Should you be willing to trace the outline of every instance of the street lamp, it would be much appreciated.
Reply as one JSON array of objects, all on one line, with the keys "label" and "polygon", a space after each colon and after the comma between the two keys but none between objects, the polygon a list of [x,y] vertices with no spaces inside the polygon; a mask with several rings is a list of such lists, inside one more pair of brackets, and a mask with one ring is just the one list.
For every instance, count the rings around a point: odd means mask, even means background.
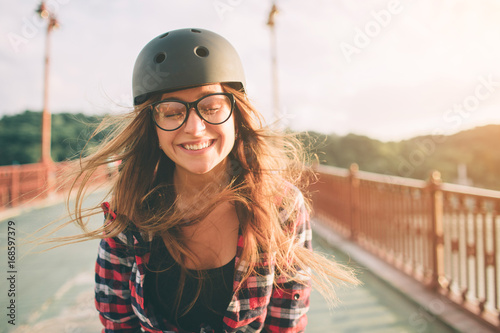
[{"label": "street lamp", "polygon": [[278,82],[277,59],[277,47],[275,25],[275,17],[278,12],[277,6],[274,1],[269,15],[267,24],[270,28],[271,36],[271,52],[272,74],[273,96],[274,112],[276,120],[278,121],[280,116],[279,105],[279,95]]},{"label": "street lamp", "polygon": [[48,105],[49,89],[49,73],[50,55],[49,57],[50,49],[50,37],[51,31],[59,26],[58,22],[53,14],[47,8],[43,0],[36,11],[40,16],[42,18],[48,20],[48,23],[46,33],[45,58],[44,75],[44,91],[43,102],[42,123],[41,152],[41,162],[45,164],[49,164],[52,162],[51,155],[51,116]]}]

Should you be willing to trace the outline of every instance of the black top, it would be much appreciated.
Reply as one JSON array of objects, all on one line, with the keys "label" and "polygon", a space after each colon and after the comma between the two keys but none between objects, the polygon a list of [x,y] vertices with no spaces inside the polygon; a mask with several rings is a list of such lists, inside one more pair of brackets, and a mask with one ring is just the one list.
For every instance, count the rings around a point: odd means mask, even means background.
[{"label": "black top", "polygon": [[[144,283],[144,301],[152,306],[156,315],[160,318],[164,318],[169,322],[185,330],[196,332],[200,332],[200,325],[209,326],[217,332],[222,332],[224,315],[232,297],[232,291],[235,259],[221,267],[202,271],[188,270],[176,320],[175,300],[180,284],[181,267],[171,256],[160,237],[154,237],[152,244],[152,249],[150,259],[146,269],[146,275]],[[186,314],[182,315],[196,295],[200,281],[199,276],[204,276],[201,292],[194,305]]]}]

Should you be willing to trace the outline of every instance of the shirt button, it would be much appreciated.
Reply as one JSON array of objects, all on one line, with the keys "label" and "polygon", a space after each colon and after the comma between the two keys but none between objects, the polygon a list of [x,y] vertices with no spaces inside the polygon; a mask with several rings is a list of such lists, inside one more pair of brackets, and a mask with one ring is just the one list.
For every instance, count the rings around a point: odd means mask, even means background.
[{"label": "shirt button", "polygon": [[293,298],[295,299],[293,300],[298,300],[300,297],[301,296],[297,293],[298,294],[294,294]]}]

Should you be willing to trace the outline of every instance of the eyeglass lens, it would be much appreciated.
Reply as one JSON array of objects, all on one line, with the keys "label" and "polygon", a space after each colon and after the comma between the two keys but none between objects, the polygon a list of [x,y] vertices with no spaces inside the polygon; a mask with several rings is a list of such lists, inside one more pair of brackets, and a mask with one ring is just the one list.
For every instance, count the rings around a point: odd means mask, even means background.
[{"label": "eyeglass lens", "polygon": [[[198,101],[196,106],[203,120],[211,124],[220,124],[226,121],[229,117],[231,113],[231,101],[229,97],[225,95],[209,95]],[[172,130],[176,129],[182,125],[187,115],[187,109],[185,104],[174,101],[165,101],[155,105],[153,112],[156,124],[160,127],[167,130]]]}]

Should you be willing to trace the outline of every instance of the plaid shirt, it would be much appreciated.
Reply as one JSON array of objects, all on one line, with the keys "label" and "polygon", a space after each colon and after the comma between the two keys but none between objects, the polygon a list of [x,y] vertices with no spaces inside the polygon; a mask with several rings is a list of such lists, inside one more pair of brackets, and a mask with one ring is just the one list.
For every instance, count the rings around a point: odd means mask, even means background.
[{"label": "plaid shirt", "polygon": [[[100,320],[104,326],[103,333],[118,332],[141,332],[141,328],[147,332],[172,332],[183,333],[184,331],[155,316],[151,308],[147,307],[143,295],[144,289],[145,267],[150,257],[150,241],[133,226],[116,237],[101,239],[96,266],[96,307],[100,314]],[[243,284],[237,293],[233,295],[225,314],[223,321],[224,332],[236,332],[240,333],[253,332],[304,332],[307,322],[306,312],[309,308],[310,282],[307,277],[301,275],[305,285],[279,277],[275,273],[274,267],[261,264],[257,268],[258,273],[250,276]],[[305,208],[302,195],[298,195],[296,204],[298,217],[291,223],[287,224],[294,229],[297,242],[307,248],[312,249],[311,240],[312,236],[308,214]],[[237,247],[233,290],[240,286],[244,267],[240,262],[244,244],[244,240],[240,232]],[[117,216],[109,208],[109,203],[103,203],[103,210],[111,220]],[[199,333],[214,332],[209,327],[201,327]],[[273,284],[276,278],[278,287]],[[284,221],[288,220],[288,216],[284,216]]]}]

